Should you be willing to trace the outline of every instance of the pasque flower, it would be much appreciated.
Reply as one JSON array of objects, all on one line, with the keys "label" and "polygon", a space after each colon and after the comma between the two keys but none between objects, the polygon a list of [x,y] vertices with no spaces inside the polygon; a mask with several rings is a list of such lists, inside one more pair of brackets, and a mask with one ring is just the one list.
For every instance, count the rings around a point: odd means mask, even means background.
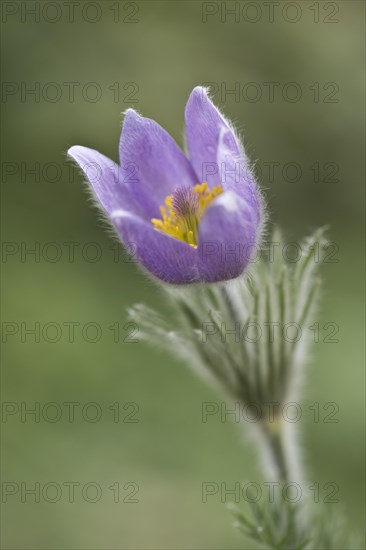
[{"label": "pasque flower", "polygon": [[[323,249],[323,228],[305,241],[296,264],[284,261],[283,254],[269,259],[260,257],[251,270],[251,277],[238,277],[248,266],[260,237],[264,215],[261,197],[242,147],[231,125],[213,104],[203,88],[197,87],[191,93],[186,108],[186,132],[187,154],[183,153],[172,138],[155,122],[129,109],[125,115],[119,149],[120,165],[94,150],[77,145],[67,152],[80,166],[103,210],[124,243],[147,272],[167,283],[162,290],[170,306],[163,314],[141,304],[130,308],[129,317],[139,327],[139,337],[181,358],[207,380],[212,381],[240,410],[240,416],[248,422],[268,479],[277,485],[284,484],[283,491],[267,502],[252,502],[253,518],[249,518],[239,508],[235,510],[237,526],[263,548],[355,548],[355,544],[341,540],[328,517],[320,517],[319,528],[306,507],[285,497],[288,487],[294,484],[301,495],[302,471],[297,445],[297,428],[292,417],[286,419],[287,404],[296,406],[307,356],[308,338],[291,339],[285,329],[292,325],[301,330],[313,323],[319,286],[319,259],[312,261],[315,249]],[[193,285],[188,289],[175,286],[198,282],[219,282],[236,278],[230,285]],[[284,250],[285,244],[280,231],[275,230],[270,244]],[[324,530],[323,525],[332,525],[330,530]]]},{"label": "pasque flower", "polygon": [[183,153],[168,133],[154,121],[141,116],[131,108],[125,114],[119,148],[120,166],[95,150],[80,146],[71,147],[68,153],[78,164],[88,179],[96,196],[122,241],[133,250],[135,258],[150,274],[167,283],[176,284],[187,284],[199,281],[216,282],[236,278],[246,269],[259,238],[263,216],[261,197],[242,147],[231,125],[213,104],[204,88],[196,87],[190,95],[185,111],[187,154]]}]

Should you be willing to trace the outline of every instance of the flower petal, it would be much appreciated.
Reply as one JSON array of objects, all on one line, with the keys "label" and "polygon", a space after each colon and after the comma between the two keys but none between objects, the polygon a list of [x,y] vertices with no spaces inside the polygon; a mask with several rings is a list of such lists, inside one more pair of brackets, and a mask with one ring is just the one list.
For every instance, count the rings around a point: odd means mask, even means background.
[{"label": "flower petal", "polygon": [[224,190],[228,190],[233,191],[247,202],[252,208],[258,223],[262,216],[262,201],[260,192],[255,180],[249,163],[244,152],[242,152],[232,131],[222,128],[220,132],[217,154],[217,164],[220,168],[221,178],[221,184]]},{"label": "flower petal", "polygon": [[143,265],[143,267],[153,275],[167,283],[180,285],[193,283],[199,279],[199,275],[197,265],[197,250],[184,242],[173,238],[154,229],[152,225],[137,217],[128,212],[119,210],[112,213],[111,219],[116,228],[119,235],[124,243],[131,252],[134,259]]},{"label": "flower petal", "polygon": [[221,183],[220,179],[220,171],[217,165],[217,153],[220,133],[222,129],[232,132],[227,122],[216,107],[211,101],[205,89],[201,87],[196,87],[192,92],[187,103],[185,112],[187,145],[190,160],[195,171],[201,182],[206,181],[212,187]]},{"label": "flower petal", "polygon": [[226,191],[216,199],[207,210],[200,224],[198,243],[198,266],[201,278],[207,282],[216,282],[231,279],[240,275],[250,261],[256,243],[257,223],[253,216],[252,208],[246,202],[233,192]]},{"label": "flower petal", "polygon": [[260,193],[251,171],[249,162],[241,145],[229,123],[211,101],[205,89],[201,87],[196,87],[191,94],[186,106],[187,144],[190,158],[193,166],[200,179],[208,182],[210,187],[220,184],[226,190],[232,190],[240,196],[255,209],[258,222],[262,213],[262,203]]},{"label": "flower petal", "polygon": [[95,150],[81,146],[74,146],[69,149],[67,153],[81,168],[92,187],[103,208],[108,215],[114,210],[119,208],[138,213],[139,209],[125,184],[123,172],[119,166],[107,157]]},{"label": "flower petal", "polygon": [[146,219],[160,216],[160,206],[164,204],[165,198],[172,193],[177,187],[198,184],[197,178],[187,158],[169,134],[158,124],[154,121],[141,116],[132,109],[128,109],[125,116],[120,143],[120,161],[122,167],[128,164],[133,166],[135,170],[137,181],[128,187],[136,201],[142,206]]}]

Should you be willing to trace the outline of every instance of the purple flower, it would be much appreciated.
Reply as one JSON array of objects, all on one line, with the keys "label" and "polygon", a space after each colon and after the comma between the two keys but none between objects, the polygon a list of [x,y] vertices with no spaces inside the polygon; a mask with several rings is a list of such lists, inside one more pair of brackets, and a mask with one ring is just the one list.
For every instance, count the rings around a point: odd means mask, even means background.
[{"label": "purple flower", "polygon": [[247,267],[259,238],[263,215],[261,197],[244,152],[230,124],[213,104],[203,88],[197,86],[190,95],[185,111],[187,148],[188,152],[184,154],[167,132],[154,121],[143,117],[130,108],[126,112],[119,146],[120,166],[97,151],[81,146],[73,146],[68,152],[84,172],[105,212],[125,245],[134,251],[135,258],[149,273],[170,284],[187,284],[199,281],[214,282],[236,278]]}]

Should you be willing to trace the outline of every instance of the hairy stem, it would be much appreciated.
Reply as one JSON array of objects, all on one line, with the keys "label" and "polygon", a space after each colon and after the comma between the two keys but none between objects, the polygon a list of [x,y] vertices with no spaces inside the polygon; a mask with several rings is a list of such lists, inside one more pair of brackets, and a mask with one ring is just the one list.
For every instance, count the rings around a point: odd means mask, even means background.
[{"label": "hairy stem", "polygon": [[283,484],[295,482],[301,485],[302,481],[301,466],[299,454],[296,442],[295,426],[282,420],[274,418],[263,420],[259,427],[259,448],[265,470],[265,474],[269,476],[272,481],[277,481]]},{"label": "hairy stem", "polygon": [[286,483],[292,480],[289,479],[289,470],[286,458],[284,446],[283,435],[282,430],[274,431],[267,430],[266,436],[268,440],[269,451],[271,455],[271,459],[274,465],[274,468],[277,472],[276,476],[281,483]]}]

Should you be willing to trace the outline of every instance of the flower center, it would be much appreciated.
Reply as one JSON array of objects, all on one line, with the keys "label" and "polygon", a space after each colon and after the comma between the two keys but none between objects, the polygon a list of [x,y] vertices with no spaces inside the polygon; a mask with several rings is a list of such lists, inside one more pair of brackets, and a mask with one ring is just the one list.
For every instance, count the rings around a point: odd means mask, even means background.
[{"label": "flower center", "polygon": [[151,221],[155,229],[187,243],[193,247],[197,248],[199,224],[205,210],[213,200],[223,192],[222,186],[218,185],[210,190],[206,182],[191,187],[180,187],[176,189],[172,195],[168,196],[165,200],[165,206],[160,207],[162,220],[153,218]]}]

